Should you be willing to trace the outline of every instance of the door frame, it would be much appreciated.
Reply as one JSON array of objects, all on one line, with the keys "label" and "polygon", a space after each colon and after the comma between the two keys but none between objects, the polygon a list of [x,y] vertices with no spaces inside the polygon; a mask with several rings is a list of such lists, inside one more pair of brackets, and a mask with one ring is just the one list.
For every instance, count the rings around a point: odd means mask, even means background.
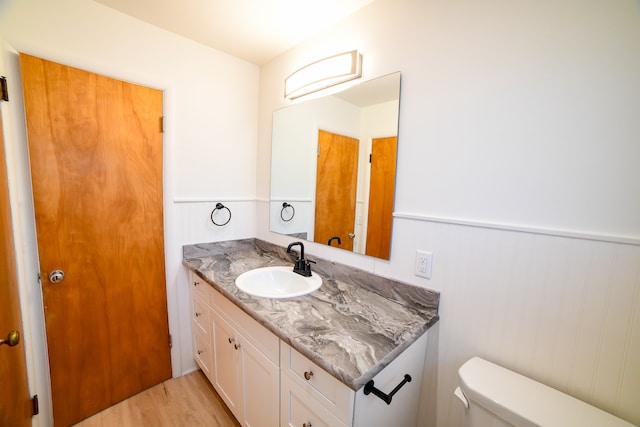
[{"label": "door frame", "polygon": [[[8,146],[7,156],[11,158],[7,167],[12,207],[18,207],[12,212],[15,238],[19,293],[22,308],[25,343],[28,382],[31,395],[38,394],[40,414],[33,418],[33,427],[52,425],[53,419],[43,300],[39,276],[40,267],[38,256],[25,120],[24,107],[18,51],[0,38],[0,74],[8,78],[10,104],[1,110],[4,118],[5,142]],[[166,286],[169,330],[173,338],[171,353],[172,377],[178,377],[193,370],[188,363],[191,354],[189,322],[190,310],[188,298],[179,298],[179,288],[188,283],[188,277],[182,266],[182,250],[171,250],[183,244],[170,226],[177,223],[177,209],[174,205],[171,178],[175,173],[175,164],[171,155],[173,148],[172,117],[164,117],[165,130],[163,137],[163,196]],[[119,68],[115,73],[110,69],[102,74],[119,79],[162,90],[165,107],[173,102],[175,92],[170,81],[163,80],[139,81],[139,74]],[[105,65],[84,57],[76,66],[88,70],[98,70]],[[64,58],[46,57],[51,61],[65,62]],[[172,108],[163,108],[170,113]]]},{"label": "door frame", "polygon": [[[48,343],[54,423],[74,423],[172,377],[172,371],[167,309],[164,237],[163,194],[164,171],[161,120],[163,113],[162,91],[21,53],[19,59],[23,83],[33,199]],[[47,279],[48,271],[64,267],[71,282],[53,286]],[[87,162],[95,159],[95,173],[87,173]],[[114,211],[95,208],[113,203]],[[134,197],[121,191],[131,186]],[[131,258],[132,252],[141,251],[141,256]],[[70,353],[67,342],[76,342]],[[59,209],[51,209],[52,204],[62,203]],[[101,126],[111,130],[106,134],[100,131]],[[69,400],[69,396],[79,400],[77,405]],[[69,303],[78,309],[69,311]]]},{"label": "door frame", "polygon": [[26,124],[24,120],[22,89],[17,51],[0,39],[0,74],[7,77],[9,97],[9,102],[3,102],[0,111],[3,116],[4,135],[7,154],[7,171],[9,183],[9,193],[14,233],[15,257],[18,280],[18,291],[22,313],[23,332],[21,340],[24,344],[27,372],[27,380],[30,396],[38,394],[39,414],[31,419],[34,427],[51,425],[52,419],[47,349],[44,331],[44,315],[38,275],[39,267],[35,237],[35,226],[32,203],[26,140]]},{"label": "door frame", "polygon": [[2,233],[5,252],[1,261],[3,278],[2,293],[2,303],[9,306],[1,311],[2,323],[0,327],[0,336],[3,340],[8,339],[11,333],[18,331],[18,344],[9,343],[5,346],[0,346],[0,355],[2,359],[2,373],[5,377],[7,385],[13,388],[15,393],[11,396],[3,395],[1,404],[4,414],[0,414],[0,419],[21,425],[32,425],[33,409],[31,405],[31,391],[27,374],[24,327],[17,267],[15,240],[16,229],[13,223],[14,210],[15,205],[11,201],[11,195],[9,183],[8,165],[7,146],[5,142],[3,106],[7,104],[7,99],[3,97],[0,106],[0,176],[2,199]]}]

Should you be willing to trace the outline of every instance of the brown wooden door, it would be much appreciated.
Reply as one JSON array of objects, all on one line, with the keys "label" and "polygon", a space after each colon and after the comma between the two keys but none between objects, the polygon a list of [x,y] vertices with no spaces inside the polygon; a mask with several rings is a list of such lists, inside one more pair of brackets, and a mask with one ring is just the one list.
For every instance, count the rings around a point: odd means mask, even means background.
[{"label": "brown wooden door", "polygon": [[371,171],[366,246],[366,255],[389,260],[390,254],[395,186],[397,147],[397,137],[372,139]]},{"label": "brown wooden door", "polygon": [[353,251],[353,239],[348,236],[353,236],[355,223],[356,190],[359,140],[345,136],[320,130],[318,134],[318,153],[316,187],[315,225],[314,232],[314,241],[327,245],[330,237],[339,237],[341,241],[340,246],[334,241],[331,245]]},{"label": "brown wooden door", "polygon": [[[5,149],[2,124],[2,116],[0,115],[0,260],[0,338],[6,339],[11,331],[16,331],[22,335],[22,326],[13,234],[13,230],[8,189]],[[23,335],[17,345],[11,347],[7,345],[0,345],[0,426],[22,427],[31,425],[31,404],[28,388]]]},{"label": "brown wooden door", "polygon": [[[162,196],[162,92],[112,79],[22,54],[20,59],[24,91],[40,265],[41,270],[51,377],[54,422],[56,426],[67,426],[168,378],[171,374],[165,280]],[[48,274],[56,269],[64,270],[64,279],[55,285],[48,280]]]}]

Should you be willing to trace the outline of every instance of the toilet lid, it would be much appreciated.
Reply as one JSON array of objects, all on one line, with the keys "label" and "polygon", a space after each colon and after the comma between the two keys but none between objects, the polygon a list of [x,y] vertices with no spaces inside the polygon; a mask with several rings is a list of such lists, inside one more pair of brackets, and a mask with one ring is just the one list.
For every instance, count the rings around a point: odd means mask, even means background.
[{"label": "toilet lid", "polygon": [[478,357],[474,357],[465,363],[459,370],[460,386],[471,407],[474,403],[483,407],[508,422],[521,427],[537,426],[552,427],[633,427],[633,425],[604,411],[550,387]]}]

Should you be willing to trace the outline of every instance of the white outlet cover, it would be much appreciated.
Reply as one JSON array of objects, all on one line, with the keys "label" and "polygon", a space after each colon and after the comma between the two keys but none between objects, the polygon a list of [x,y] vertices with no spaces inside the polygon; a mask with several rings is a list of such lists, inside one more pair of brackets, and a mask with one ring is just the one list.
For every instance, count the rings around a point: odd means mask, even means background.
[{"label": "white outlet cover", "polygon": [[422,250],[417,250],[415,260],[415,267],[414,274],[420,277],[424,277],[430,280],[432,275],[433,259],[433,254],[434,253]]}]

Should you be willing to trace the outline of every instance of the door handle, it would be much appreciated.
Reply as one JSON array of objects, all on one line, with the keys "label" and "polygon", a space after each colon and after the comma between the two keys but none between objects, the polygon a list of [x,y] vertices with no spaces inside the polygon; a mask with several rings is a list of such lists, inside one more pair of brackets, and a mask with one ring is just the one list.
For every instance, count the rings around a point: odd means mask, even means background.
[{"label": "door handle", "polygon": [[64,278],[64,271],[58,269],[51,272],[48,276],[50,283],[55,284],[60,283]]},{"label": "door handle", "polygon": [[15,346],[19,343],[20,339],[20,335],[18,331],[14,330],[15,331],[11,331],[7,336],[6,339],[0,339],[0,345],[6,344],[10,347],[14,347]]}]

